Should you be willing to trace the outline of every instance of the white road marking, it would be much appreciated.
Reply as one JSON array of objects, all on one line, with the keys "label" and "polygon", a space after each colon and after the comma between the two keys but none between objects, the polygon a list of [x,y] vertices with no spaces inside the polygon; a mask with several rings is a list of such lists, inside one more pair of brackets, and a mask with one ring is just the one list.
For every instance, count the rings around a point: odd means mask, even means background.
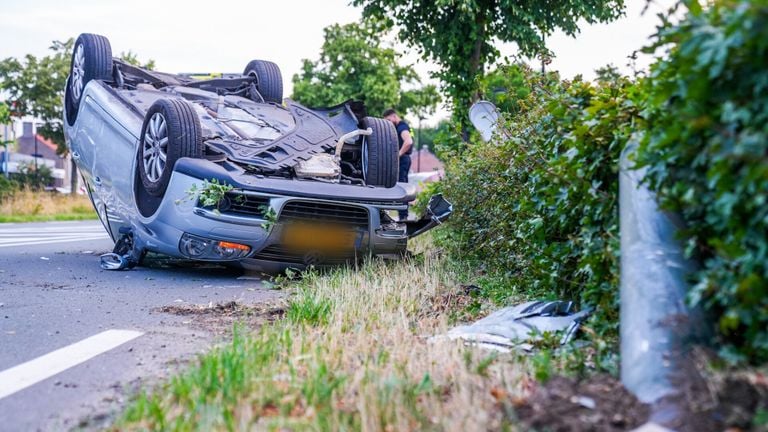
[{"label": "white road marking", "polygon": [[85,237],[81,236],[76,238],[60,239],[56,239],[32,241],[28,241],[12,243],[4,243],[0,239],[0,248],[6,247],[35,245],[48,244],[63,243],[90,240],[108,239],[109,238],[105,233],[104,235]]},{"label": "white road marking", "polygon": [[60,243],[104,239],[109,238],[103,227],[100,225],[82,226],[63,225],[30,227],[26,226],[0,227],[0,248]]},{"label": "white road marking", "polygon": [[129,330],[108,330],[78,342],[0,372],[0,399],[8,396],[73,367],[142,335],[142,332]]}]

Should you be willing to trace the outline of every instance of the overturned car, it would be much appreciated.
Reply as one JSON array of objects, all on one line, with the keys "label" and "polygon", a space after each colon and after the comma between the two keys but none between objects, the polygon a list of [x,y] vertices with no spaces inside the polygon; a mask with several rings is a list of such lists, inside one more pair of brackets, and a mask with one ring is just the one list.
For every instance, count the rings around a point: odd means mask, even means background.
[{"label": "overturned car", "polygon": [[281,72],[276,64],[261,60],[250,61],[242,74],[223,74],[207,79],[150,71],[112,57],[110,44],[106,37],[82,33],[75,42],[65,94],[65,138],[70,151],[81,173],[89,196],[104,226],[116,245],[113,253],[102,256],[102,267],[119,270],[139,264],[147,251],[196,260],[241,262],[247,266],[266,270],[341,263],[371,255],[399,254],[406,250],[407,240],[444,221],[451,213],[451,205],[438,195],[431,199],[425,216],[415,221],[396,221],[390,214],[405,207],[414,197],[414,187],[397,183],[398,145],[394,127],[387,120],[367,116],[362,103],[350,101],[330,108],[312,109],[283,97]]}]

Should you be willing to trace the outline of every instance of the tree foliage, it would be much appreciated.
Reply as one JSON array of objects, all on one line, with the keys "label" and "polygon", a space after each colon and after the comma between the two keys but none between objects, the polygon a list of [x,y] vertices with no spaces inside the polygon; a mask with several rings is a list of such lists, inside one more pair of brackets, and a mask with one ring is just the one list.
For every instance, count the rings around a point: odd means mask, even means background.
[{"label": "tree foliage", "polygon": [[370,115],[380,115],[385,109],[394,107],[403,113],[410,112],[418,116],[423,116],[433,111],[440,99],[435,86],[429,85],[413,89],[405,89],[419,84],[419,77],[411,66],[401,66],[398,61],[400,56],[393,48],[381,46],[382,33],[377,26],[352,23],[344,25],[334,24],[324,29],[324,41],[319,58],[315,62],[304,58],[301,72],[293,76],[293,98],[306,105],[319,107],[336,105],[350,98],[364,101]]},{"label": "tree foliage", "polygon": [[151,70],[155,70],[155,61],[152,59],[150,59],[145,62],[139,59],[137,54],[130,50],[126,52],[121,52],[119,56],[121,59],[129,64]]},{"label": "tree foliage", "polygon": [[681,2],[688,10],[680,24],[664,23],[649,51],[659,56],[644,84],[645,99],[643,107],[649,126],[637,161],[649,168],[647,181],[658,192],[662,206],[681,214],[687,226],[688,251],[702,262],[703,267],[697,275],[692,300],[715,313],[725,346],[722,352],[730,359],[749,359],[762,362],[768,359],[768,1],[716,0],[705,10],[695,1]]},{"label": "tree foliage", "polygon": [[497,41],[516,43],[521,53],[529,56],[546,52],[545,38],[558,29],[571,36],[578,34],[580,22],[592,23],[609,21],[621,16],[625,0],[519,1],[515,0],[353,0],[354,5],[364,7],[364,16],[388,27],[397,27],[402,41],[415,48],[425,59],[432,60],[441,67],[435,76],[443,81],[445,92],[452,102],[455,120],[467,125],[467,108],[478,96],[478,77],[482,76],[485,68],[500,55],[493,43]]},{"label": "tree foliage", "polygon": [[523,70],[519,64],[501,65],[494,70],[487,73],[479,79],[479,90],[482,98],[491,102],[502,112],[510,114],[514,114],[518,112],[520,108],[519,103],[530,95],[531,89],[526,79],[526,70]]},{"label": "tree foliage", "polygon": [[436,154],[439,141],[441,136],[450,132],[451,124],[449,120],[445,119],[439,122],[435,127],[424,127],[419,130],[418,125],[412,125],[413,130],[412,135],[419,139],[418,146],[421,149],[427,149],[431,152]]},{"label": "tree foliage", "polygon": [[66,150],[63,132],[63,93],[70,65],[70,55],[73,43],[73,38],[63,42],[55,40],[50,47],[51,54],[39,58],[28,53],[23,59],[9,58],[0,61],[0,88],[8,94],[7,100],[13,108],[13,116],[21,117],[29,115],[40,119],[43,123],[38,129],[38,133],[58,144],[58,152],[63,154]]},{"label": "tree foliage", "polygon": [[[63,41],[53,41],[50,47],[51,54],[39,57],[28,54],[21,59],[7,58],[0,61],[0,89],[8,93],[7,102],[12,108],[11,115],[15,117],[31,116],[40,119],[43,124],[37,128],[38,133],[56,143],[60,154],[66,153],[63,129],[63,103],[64,91],[69,70],[74,39]],[[131,50],[120,55],[129,63],[150,68],[155,67],[152,59],[143,64]]]},{"label": "tree foliage", "polygon": [[11,121],[11,115],[10,107],[4,102],[0,101],[0,125],[9,124]]}]

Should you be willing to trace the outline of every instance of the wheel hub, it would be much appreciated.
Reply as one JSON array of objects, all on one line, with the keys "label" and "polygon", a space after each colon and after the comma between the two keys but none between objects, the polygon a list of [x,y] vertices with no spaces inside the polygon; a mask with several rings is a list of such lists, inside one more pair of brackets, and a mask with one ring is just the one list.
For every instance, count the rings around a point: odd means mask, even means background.
[{"label": "wheel hub", "polygon": [[71,75],[71,81],[72,95],[75,101],[79,100],[82,94],[84,77],[85,59],[83,44],[79,44],[76,48],[73,63]]},{"label": "wheel hub", "polygon": [[162,114],[158,112],[152,115],[150,119],[144,136],[142,161],[144,171],[150,181],[155,182],[159,181],[162,176],[165,169],[167,156],[168,141],[166,120]]}]

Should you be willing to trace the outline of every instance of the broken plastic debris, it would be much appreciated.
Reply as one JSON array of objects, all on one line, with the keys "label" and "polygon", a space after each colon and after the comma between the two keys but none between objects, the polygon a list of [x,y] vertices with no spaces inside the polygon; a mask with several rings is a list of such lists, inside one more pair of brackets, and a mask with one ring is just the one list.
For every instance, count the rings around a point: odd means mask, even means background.
[{"label": "broken plastic debris", "polygon": [[132,267],[129,261],[126,256],[122,256],[115,253],[107,253],[100,256],[100,267],[105,270],[123,270]]},{"label": "broken plastic debris", "polygon": [[572,403],[577,404],[585,408],[593,410],[596,408],[596,403],[594,399],[588,397],[582,396],[577,396],[573,395],[570,400]]},{"label": "broken plastic debris", "polygon": [[629,432],[673,432],[672,430],[653,422],[649,422],[644,424],[639,427],[634,429]]},{"label": "broken plastic debris", "polygon": [[545,332],[564,332],[560,343],[565,344],[573,338],[581,323],[592,313],[592,309],[586,309],[579,312],[572,312],[573,302],[567,301],[530,301],[522,304],[501,309],[472,324],[459,326],[450,330],[444,335],[433,337],[432,340],[447,339],[453,340],[458,339],[464,340],[468,344],[475,345],[490,349],[507,352],[514,348],[526,350],[532,349],[530,342],[540,340]]}]

